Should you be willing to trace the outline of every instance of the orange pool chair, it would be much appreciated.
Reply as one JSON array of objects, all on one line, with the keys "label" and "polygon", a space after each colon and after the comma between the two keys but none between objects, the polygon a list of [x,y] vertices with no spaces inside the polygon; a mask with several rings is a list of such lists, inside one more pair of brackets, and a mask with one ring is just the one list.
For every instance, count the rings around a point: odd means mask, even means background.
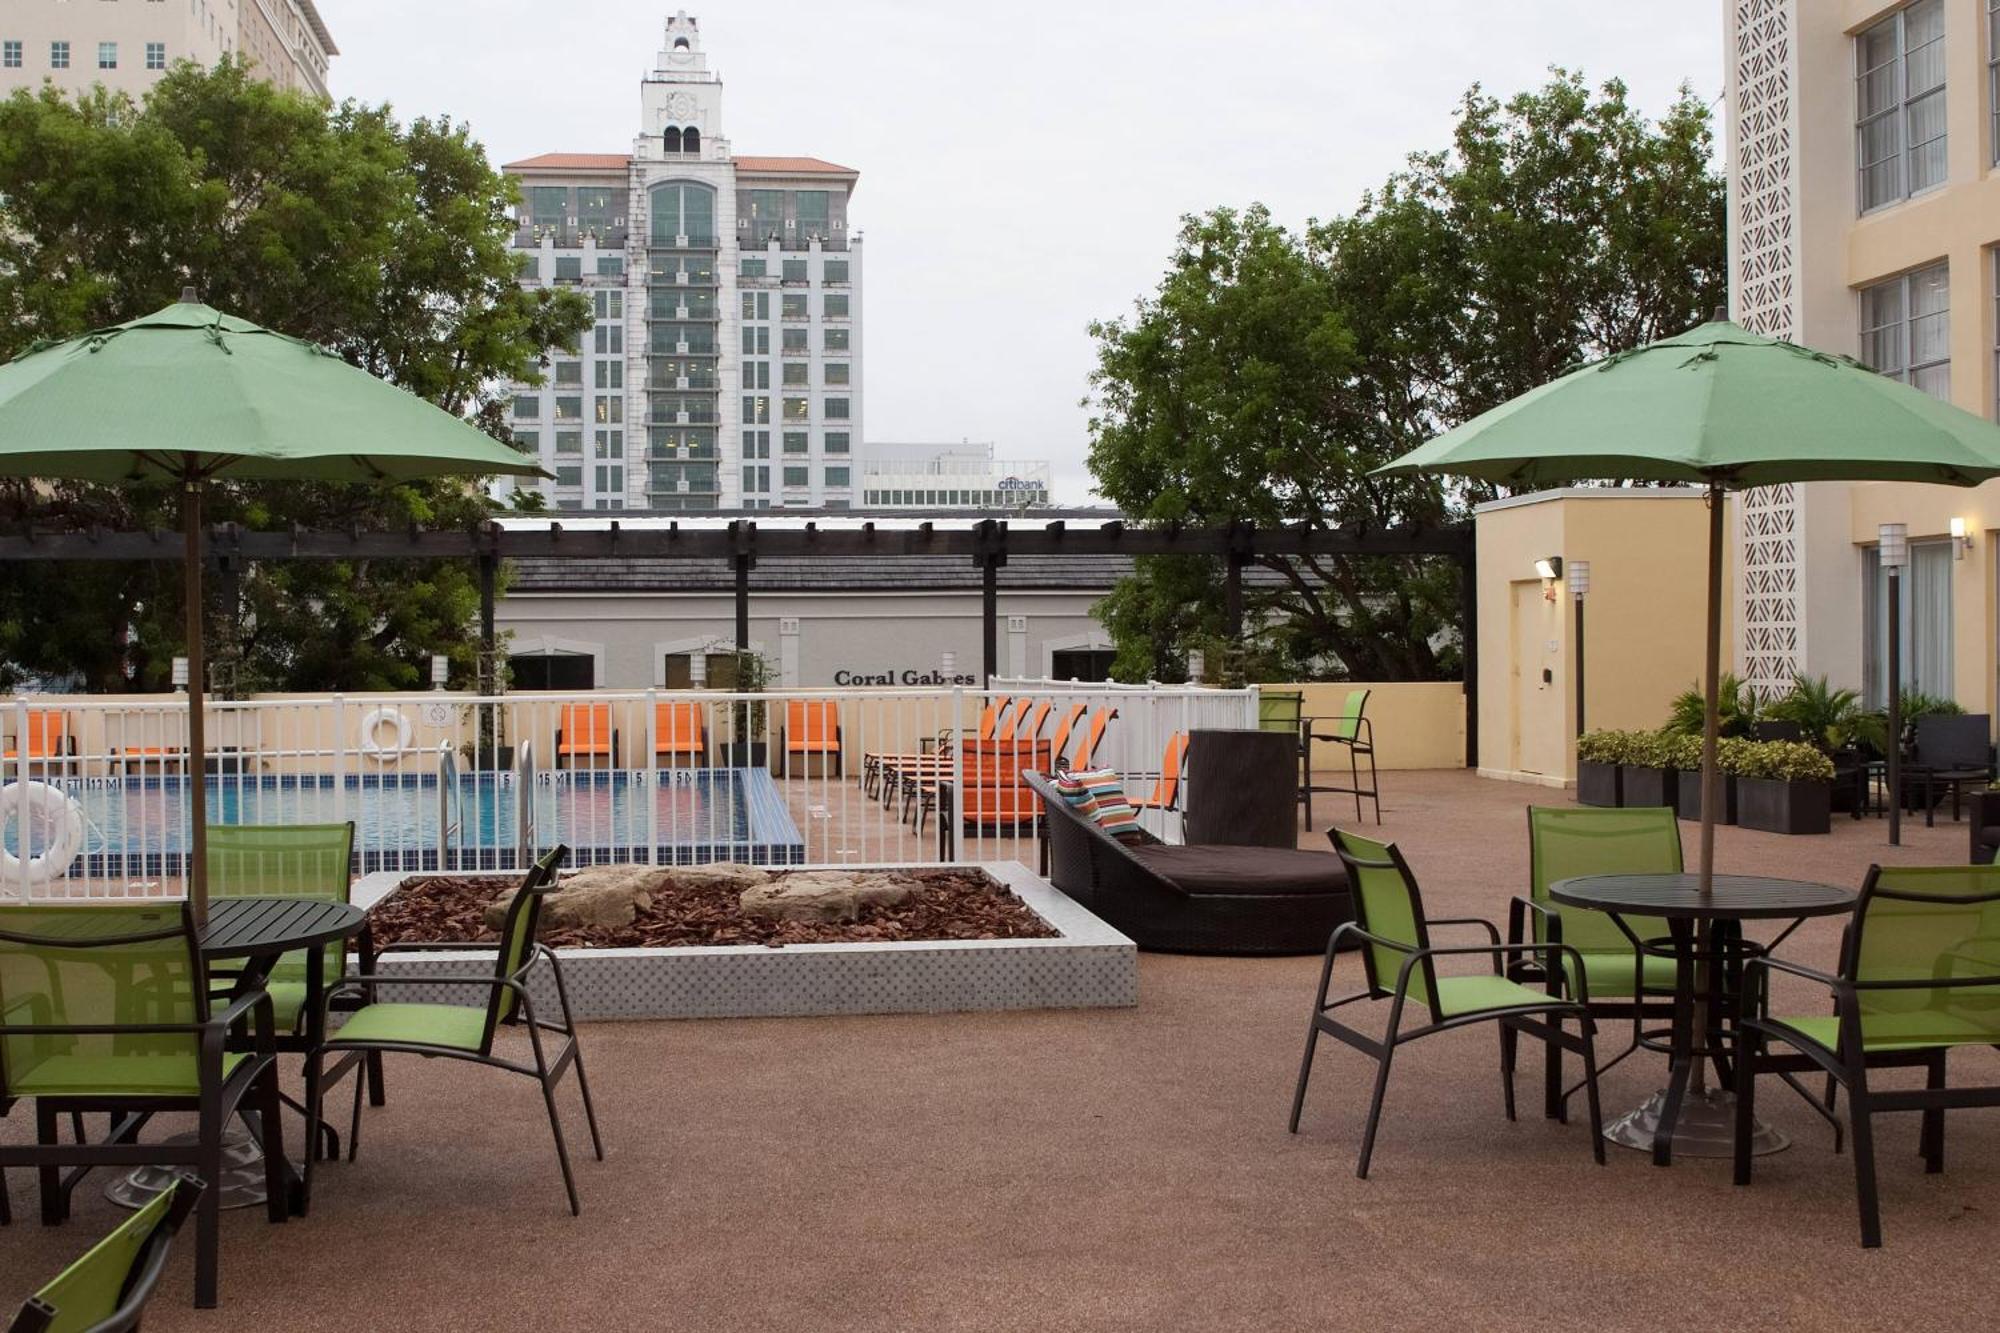
[{"label": "orange pool chair", "polygon": [[1170,737],[1164,752],[1159,773],[1156,778],[1153,790],[1148,796],[1132,798],[1131,803],[1138,810],[1171,810],[1175,808],[1188,738],[1185,732],[1177,732]]},{"label": "orange pool chair", "polygon": [[[25,737],[16,736],[16,748],[7,749],[1,757],[6,761],[15,761],[22,757],[21,750],[25,748],[25,757],[29,762],[50,761],[76,754],[75,737],[69,732],[67,714],[59,710],[33,710],[26,714]],[[0,720],[7,716],[0,712]]]},{"label": "orange pool chair", "polygon": [[1069,760],[1068,767],[1072,770],[1080,770],[1088,768],[1096,749],[1101,742],[1109,722],[1118,716],[1115,709],[1106,708],[1094,711],[1091,715],[1085,732],[1078,745],[1077,751]]},{"label": "orange pool chair", "polygon": [[675,761],[691,761],[691,766],[707,766],[708,750],[703,705],[692,702],[663,702],[656,704],[654,731],[654,757],[656,766],[667,767],[677,766]]},{"label": "orange pool chair", "polygon": [[814,755],[830,756],[832,776],[841,776],[843,746],[838,704],[831,700],[792,700],[787,702],[781,740],[787,773],[794,755],[804,758]]},{"label": "orange pool chair", "polygon": [[555,752],[556,767],[616,768],[618,764],[618,736],[612,721],[612,709],[609,703],[562,705],[556,737]]}]

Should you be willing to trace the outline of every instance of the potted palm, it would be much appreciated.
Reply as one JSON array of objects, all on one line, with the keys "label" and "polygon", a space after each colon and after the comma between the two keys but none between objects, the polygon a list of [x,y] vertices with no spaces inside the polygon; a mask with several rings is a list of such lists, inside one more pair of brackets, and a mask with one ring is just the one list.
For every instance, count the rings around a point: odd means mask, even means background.
[{"label": "potted palm", "polygon": [[[730,738],[724,747],[725,763],[731,767],[768,767],[769,703],[761,700],[739,699],[728,705],[731,724]],[[772,679],[771,663],[761,655],[751,651],[737,653],[735,689],[740,694],[762,693]]]},{"label": "potted palm", "polygon": [[1585,733],[1577,742],[1577,800],[1579,804],[1614,808],[1622,803],[1621,765],[1629,733],[1602,730]]},{"label": "potted palm", "polygon": [[1857,787],[1857,771],[1865,753],[1882,754],[1886,744],[1886,716],[1863,708],[1858,691],[1832,688],[1826,676],[1810,677],[1802,674],[1795,677],[1791,691],[1764,710],[1767,717],[1799,726],[1803,740],[1822,750],[1834,763],[1836,774],[1831,795],[1834,809],[1851,809]]},{"label": "potted palm", "polygon": [[1835,775],[1834,763],[1819,748],[1802,742],[1770,741],[1744,743],[1733,762],[1738,774],[1738,822],[1742,827],[1789,834],[1826,833],[1830,831],[1831,786]]}]

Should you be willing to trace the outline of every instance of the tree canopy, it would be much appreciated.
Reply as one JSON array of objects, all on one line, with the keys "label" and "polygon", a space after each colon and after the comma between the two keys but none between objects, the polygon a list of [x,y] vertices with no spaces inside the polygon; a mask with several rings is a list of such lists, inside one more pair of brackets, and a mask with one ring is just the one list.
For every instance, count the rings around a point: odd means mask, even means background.
[{"label": "tree canopy", "polygon": [[[351,362],[505,438],[496,393],[506,379],[538,379],[545,354],[580,337],[591,316],[583,296],[522,289],[509,248],[515,191],[463,125],[420,118],[401,125],[387,106],[327,102],[273,89],[230,60],[209,71],[184,63],[163,76],[141,103],[98,89],[72,97],[50,87],[0,100],[0,357],[159,309],[191,285],[209,305],[331,348]],[[244,576],[244,641],[223,647],[246,687],[393,688],[421,683],[431,653],[448,653],[462,672],[473,660],[477,584],[463,564],[355,561],[265,564]],[[0,676],[79,674],[91,689],[159,688],[181,646],[179,572],[169,565],[66,566],[57,578],[0,581]],[[411,485],[239,484],[212,487],[210,517],[252,527],[467,525],[490,508],[477,486],[451,479]],[[123,529],[174,525],[173,497],[156,487],[0,482],[0,519]]]},{"label": "tree canopy", "polygon": [[[1092,325],[1099,360],[1092,377],[1090,465],[1100,492],[1140,521],[1220,526],[1235,521],[1373,530],[1454,522],[1490,491],[1426,479],[1379,480],[1369,472],[1441,431],[1552,378],[1570,366],[1678,331],[1706,317],[1726,293],[1725,188],[1714,170],[1711,114],[1687,88],[1657,122],[1640,115],[1616,80],[1592,90],[1581,77],[1558,70],[1545,87],[1501,102],[1473,87],[1461,101],[1450,147],[1416,155],[1351,214],[1288,230],[1259,205],[1186,217],[1162,282],[1129,316]],[[1099,609],[1118,646],[1117,675],[1177,679],[1189,648],[1262,678],[1420,679],[1458,672],[1456,570],[1435,558],[1260,557],[1249,588],[1245,643],[1223,643],[1222,588],[1213,560],[1177,556],[1146,561]]]}]

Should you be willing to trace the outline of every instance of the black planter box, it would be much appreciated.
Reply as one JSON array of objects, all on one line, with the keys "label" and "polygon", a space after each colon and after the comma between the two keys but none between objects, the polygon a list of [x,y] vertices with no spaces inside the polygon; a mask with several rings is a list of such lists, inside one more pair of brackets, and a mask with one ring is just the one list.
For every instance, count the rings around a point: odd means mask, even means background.
[{"label": "black planter box", "polygon": [[[1678,793],[1677,812],[1682,819],[1696,820],[1701,819],[1701,785],[1702,775],[1699,769],[1678,771]],[[1738,824],[1739,806],[1738,778],[1730,774],[1722,774],[1721,778],[1722,806],[1717,822],[1727,824]]]},{"label": "black planter box", "polygon": [[766,767],[768,763],[766,742],[760,741],[751,742],[733,741],[722,747],[724,765],[731,767]]},{"label": "black planter box", "polygon": [[1582,805],[1602,807],[1615,807],[1621,805],[1621,766],[1602,762],[1579,760],[1577,768],[1577,802]]},{"label": "black planter box", "polygon": [[1970,830],[1970,845],[1969,862],[1976,865],[1995,864],[2000,847],[2000,791],[1988,790],[1978,790],[1967,793],[1968,819]]},{"label": "black planter box", "polygon": [[471,756],[465,756],[467,767],[477,771],[508,771],[513,769],[515,760],[515,747],[511,745],[489,746],[477,749]]},{"label": "black planter box", "polygon": [[1738,780],[1738,823],[1745,828],[1788,834],[1824,834],[1830,832],[1831,785],[1823,782],[1789,781],[1743,777]]},{"label": "black planter box", "polygon": [[1678,795],[1676,770],[1623,764],[1620,768],[1622,787],[1621,804],[1628,807],[1643,807],[1674,806]]}]

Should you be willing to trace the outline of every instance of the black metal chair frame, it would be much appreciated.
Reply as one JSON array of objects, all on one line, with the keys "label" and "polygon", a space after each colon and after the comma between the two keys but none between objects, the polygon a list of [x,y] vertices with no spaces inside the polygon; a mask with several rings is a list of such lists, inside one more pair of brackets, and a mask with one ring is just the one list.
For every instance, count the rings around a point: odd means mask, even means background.
[{"label": "black metal chair frame", "polygon": [[[1345,715],[1329,718],[1302,718],[1302,784],[1305,830],[1311,831],[1311,797],[1315,794],[1352,794],[1355,799],[1357,821],[1363,819],[1363,798],[1373,803],[1376,824],[1381,824],[1378,775],[1372,731],[1372,720],[1365,716],[1365,698],[1361,710],[1353,719],[1355,733],[1352,737],[1314,731],[1313,724],[1317,722],[1347,722]],[[1347,750],[1350,760],[1351,780],[1347,786],[1312,783],[1312,744],[1321,741],[1341,745]],[[1359,758],[1368,757],[1370,773],[1367,785],[1363,787],[1359,774]]]},{"label": "black metal chair frame", "polygon": [[[1943,786],[1950,792],[1953,822],[1958,822],[1962,814],[1963,789],[1970,784],[1984,785],[1993,781],[1994,767],[1991,761],[1991,746],[1985,735],[1991,720],[1983,715],[1935,715],[1916,720],[1918,743],[1911,759],[1901,766],[1902,794],[1905,812],[1914,813],[1917,796],[1921,794],[1926,827],[1933,827],[1937,800],[1936,787]],[[1934,762],[1926,758],[1923,736],[1926,727],[1969,725],[1979,724],[1981,757],[1977,763],[1959,763],[1956,757],[1947,757]]]},{"label": "black metal chair frame", "polygon": [[[1859,962],[1859,933],[1851,924],[1842,942],[1842,958],[1838,975],[1765,955],[1748,961],[1740,1003],[1733,1181],[1739,1186],[1751,1184],[1753,1156],[1751,1150],[1756,1074],[1821,1072],[1847,1093],[1862,1247],[1877,1248],[1882,1243],[1872,1118],[1878,1112],[1916,1110],[1923,1114],[1919,1146],[1927,1174],[1941,1173],[1944,1166],[1944,1112],[1948,1109],[2000,1107],[2000,1086],[1950,1088],[1946,1082],[1947,1046],[1868,1052],[1863,1048],[1858,999],[1864,994],[2000,985],[2000,976],[1902,979],[1867,982],[1854,979]],[[1823,984],[1832,994],[1839,1023],[1836,1049],[1828,1050],[1768,1014],[1768,981],[1771,970]],[[1868,1085],[1869,1069],[1918,1066],[1927,1070],[1924,1089],[1875,1090]],[[1881,866],[1870,867],[1855,908],[1854,922],[1860,923],[1871,899],[1906,897],[1878,884]],[[1995,895],[1930,896],[1926,901],[1969,903],[1994,901]],[[1767,1048],[1774,1039],[1792,1047],[1793,1054],[1775,1054]],[[1834,1089],[1829,1087],[1826,1107],[1821,1112],[1830,1116]]]},{"label": "black metal chair frame", "polygon": [[[220,1013],[209,1013],[206,969],[199,950],[190,905],[180,903],[180,923],[172,929],[86,941],[58,940],[0,931],[0,937],[32,947],[88,948],[185,938],[190,957],[190,980],[197,1012],[209,1015],[194,1024],[5,1024],[12,1032],[57,1035],[186,1035],[196,1037],[203,1085],[198,1096],[34,1096],[38,1142],[32,1146],[0,1145],[0,1165],[34,1166],[39,1173],[42,1222],[51,1226],[68,1219],[74,1189],[98,1166],[186,1165],[205,1180],[220,1179],[224,1131],[247,1097],[255,1095],[258,1118],[252,1128],[264,1154],[268,1217],[273,1224],[286,1222],[294,1196],[287,1183],[278,1092],[273,1007],[264,989],[240,990]],[[196,1307],[214,1308],[218,1292],[219,1192],[210,1190],[201,1197],[196,1226]],[[196,1111],[200,1123],[197,1144],[137,1143],[135,1134],[154,1113]],[[103,1142],[60,1143],[57,1131],[60,1116],[104,1112],[112,1117],[112,1129]],[[254,1030],[254,1047],[225,1078],[208,1079],[207,1072],[220,1069],[232,1030],[251,1019]],[[13,1100],[0,1085],[0,1102]]]},{"label": "black metal chair frame", "polygon": [[[1593,1157],[1599,1165],[1606,1163],[1593,1046],[1594,1030],[1580,956],[1572,947],[1552,943],[1502,944],[1497,928],[1481,918],[1426,918],[1418,885],[1400,849],[1390,843],[1388,861],[1361,860],[1341,845],[1336,830],[1328,833],[1355,886],[1353,897],[1356,920],[1336,927],[1326,950],[1289,1119],[1289,1132],[1297,1133],[1319,1036],[1324,1032],[1378,1062],[1356,1175],[1366,1180],[1395,1049],[1431,1034],[1490,1021],[1500,1024],[1504,1107],[1508,1120],[1515,1120],[1514,1045],[1507,1036],[1525,1034],[1581,1054],[1585,1065]],[[1575,960],[1580,994],[1575,1001],[1551,995],[1547,1002],[1446,1017],[1438,1003],[1436,957],[1484,954],[1492,959],[1495,975],[1504,975],[1504,956],[1537,952],[1553,972],[1552,955],[1567,954]],[[1418,944],[1414,947],[1369,932],[1357,870],[1392,869],[1400,875],[1410,897]],[[1336,955],[1345,937],[1361,943],[1366,989],[1330,1002],[1328,996]],[[1335,1020],[1333,1011],[1361,1000],[1391,1000],[1385,1034],[1380,1040]],[[1425,982],[1429,1023],[1407,1032],[1400,1028],[1413,972]],[[1430,944],[1431,926],[1475,926],[1488,933],[1488,944],[1443,947]],[[1382,947],[1406,955],[1392,986],[1384,986],[1369,945]],[[1560,1014],[1577,1016],[1580,1032],[1573,1037],[1556,1022],[1542,1021]]]},{"label": "black metal chair frame", "polygon": [[[324,1002],[329,1005],[343,990],[393,986],[480,986],[490,990],[480,1045],[475,1049],[411,1042],[345,1041],[335,1032],[309,1057],[308,1072],[312,1123],[321,1120],[327,1084],[318,1077],[318,1067],[328,1052],[395,1052],[463,1060],[535,1078],[542,1090],[572,1216],[581,1212],[554,1091],[563,1074],[574,1065],[596,1159],[604,1155],[560,962],[555,952],[535,939],[543,896],[556,888],[556,872],[567,857],[568,846],[558,845],[536,862],[517,889],[501,933],[500,956],[493,973],[482,975],[379,974],[348,977],[327,992]],[[546,962],[553,976],[562,1021],[538,1018],[525,981],[537,963]],[[529,1065],[492,1054],[492,1045],[501,1024],[525,1027],[534,1061]],[[490,951],[497,946],[479,942],[413,942],[388,945],[376,954]],[[368,1078],[368,1064],[342,1063],[357,1074],[349,1142],[349,1161],[358,1153],[361,1097]],[[505,942],[519,927],[528,942],[519,967],[505,972]],[[544,1047],[543,1034],[561,1037],[561,1048],[552,1061]],[[309,1203],[313,1156],[307,1156],[305,1197]]]},{"label": "black metal chair frame", "polygon": [[[119,1304],[109,1317],[92,1325],[88,1333],[132,1333],[140,1328],[142,1315],[164,1269],[173,1238],[198,1203],[207,1186],[200,1180],[184,1173],[173,1183],[171,1202],[132,1261],[119,1298]],[[62,1312],[31,1296],[8,1326],[7,1333],[42,1333],[56,1322]]]}]

